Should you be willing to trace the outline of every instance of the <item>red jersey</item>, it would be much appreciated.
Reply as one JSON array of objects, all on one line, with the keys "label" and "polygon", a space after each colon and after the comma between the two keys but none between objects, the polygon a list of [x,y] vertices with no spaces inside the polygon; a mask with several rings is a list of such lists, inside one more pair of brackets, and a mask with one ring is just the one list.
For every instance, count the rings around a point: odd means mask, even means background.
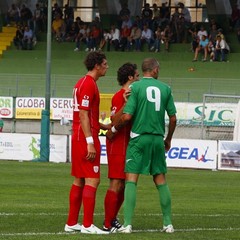
[{"label": "red jersey", "polygon": [[100,100],[99,91],[97,85],[95,81],[91,76],[87,75],[86,75],[77,82],[73,90],[73,130],[76,130],[82,132],[81,127],[79,115],[79,110],[81,109],[89,111],[88,115],[89,115],[91,131],[93,135],[98,134],[99,132],[100,127],[99,122],[99,108]]},{"label": "red jersey", "polygon": [[[124,155],[124,157],[126,153],[126,149],[129,141],[130,136],[131,124],[128,124],[128,125],[122,128],[114,137],[112,141],[106,140],[107,149],[107,153],[109,154],[120,155]],[[125,102],[123,95],[125,91],[123,88],[116,93],[115,94],[112,99],[111,113],[111,117],[115,114],[121,109]]]}]

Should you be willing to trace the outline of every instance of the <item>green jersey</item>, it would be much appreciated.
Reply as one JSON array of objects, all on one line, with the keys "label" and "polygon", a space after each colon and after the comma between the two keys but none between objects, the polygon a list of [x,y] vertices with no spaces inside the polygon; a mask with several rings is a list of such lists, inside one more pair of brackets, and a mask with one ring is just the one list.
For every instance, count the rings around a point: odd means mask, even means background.
[{"label": "green jersey", "polygon": [[124,112],[133,116],[132,121],[131,137],[133,137],[144,134],[155,134],[164,136],[165,132],[165,111],[170,116],[175,115],[176,111],[170,87],[162,82],[153,78],[144,77],[140,81],[134,82],[131,86],[131,93],[124,109]]}]

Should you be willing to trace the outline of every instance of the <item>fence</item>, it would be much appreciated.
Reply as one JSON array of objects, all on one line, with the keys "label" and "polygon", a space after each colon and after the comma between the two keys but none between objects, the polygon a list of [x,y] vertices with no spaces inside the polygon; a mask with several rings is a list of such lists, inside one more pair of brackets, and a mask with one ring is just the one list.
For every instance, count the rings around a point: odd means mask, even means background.
[{"label": "fence", "polygon": [[[203,94],[237,95],[240,95],[240,83],[239,79],[227,79],[205,78],[161,78],[161,80],[171,86],[175,101],[182,102],[202,102],[202,98]],[[45,96],[45,82],[46,76],[43,74],[0,74],[0,96],[29,97],[41,97]],[[72,89],[79,77],[78,75],[55,75],[51,75],[51,97],[72,97]],[[104,76],[98,83],[100,93],[107,94],[105,93],[111,94],[117,91],[119,87],[116,80],[116,76]]]}]

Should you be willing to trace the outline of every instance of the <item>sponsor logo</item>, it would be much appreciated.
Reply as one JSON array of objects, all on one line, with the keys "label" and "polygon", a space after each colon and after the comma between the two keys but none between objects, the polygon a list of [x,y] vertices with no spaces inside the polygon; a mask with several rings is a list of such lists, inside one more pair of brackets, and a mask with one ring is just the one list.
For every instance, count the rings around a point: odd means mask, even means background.
[{"label": "sponsor logo", "polygon": [[127,159],[126,162],[127,163],[133,160],[134,159]]},{"label": "sponsor logo", "polygon": [[196,148],[180,147],[182,148],[177,147],[173,147],[166,153],[166,157],[169,159],[188,160],[196,160],[200,162],[204,162],[205,163],[209,161],[214,161],[213,159],[209,159],[207,155],[209,147],[207,147],[203,154],[202,152],[201,154],[200,149]]},{"label": "sponsor logo", "polygon": [[10,109],[5,108],[1,108],[3,109],[0,109],[0,115],[5,116],[9,116],[11,113]]},{"label": "sponsor logo", "polygon": [[98,166],[94,166],[93,169],[94,172],[97,173],[99,172],[99,167]]},{"label": "sponsor logo", "polygon": [[83,99],[82,102],[81,106],[85,107],[89,107],[89,100]]}]

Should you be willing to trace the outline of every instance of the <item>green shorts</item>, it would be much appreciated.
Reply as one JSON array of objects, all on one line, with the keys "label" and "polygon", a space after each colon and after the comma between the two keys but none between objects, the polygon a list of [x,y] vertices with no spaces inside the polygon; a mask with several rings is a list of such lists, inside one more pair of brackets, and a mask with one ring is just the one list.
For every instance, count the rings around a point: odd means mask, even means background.
[{"label": "green shorts", "polygon": [[126,155],[126,160],[125,171],[126,173],[147,174],[154,175],[164,173],[168,172],[167,171],[164,141],[162,135],[157,135],[145,134],[134,138],[130,139],[127,150]]}]

